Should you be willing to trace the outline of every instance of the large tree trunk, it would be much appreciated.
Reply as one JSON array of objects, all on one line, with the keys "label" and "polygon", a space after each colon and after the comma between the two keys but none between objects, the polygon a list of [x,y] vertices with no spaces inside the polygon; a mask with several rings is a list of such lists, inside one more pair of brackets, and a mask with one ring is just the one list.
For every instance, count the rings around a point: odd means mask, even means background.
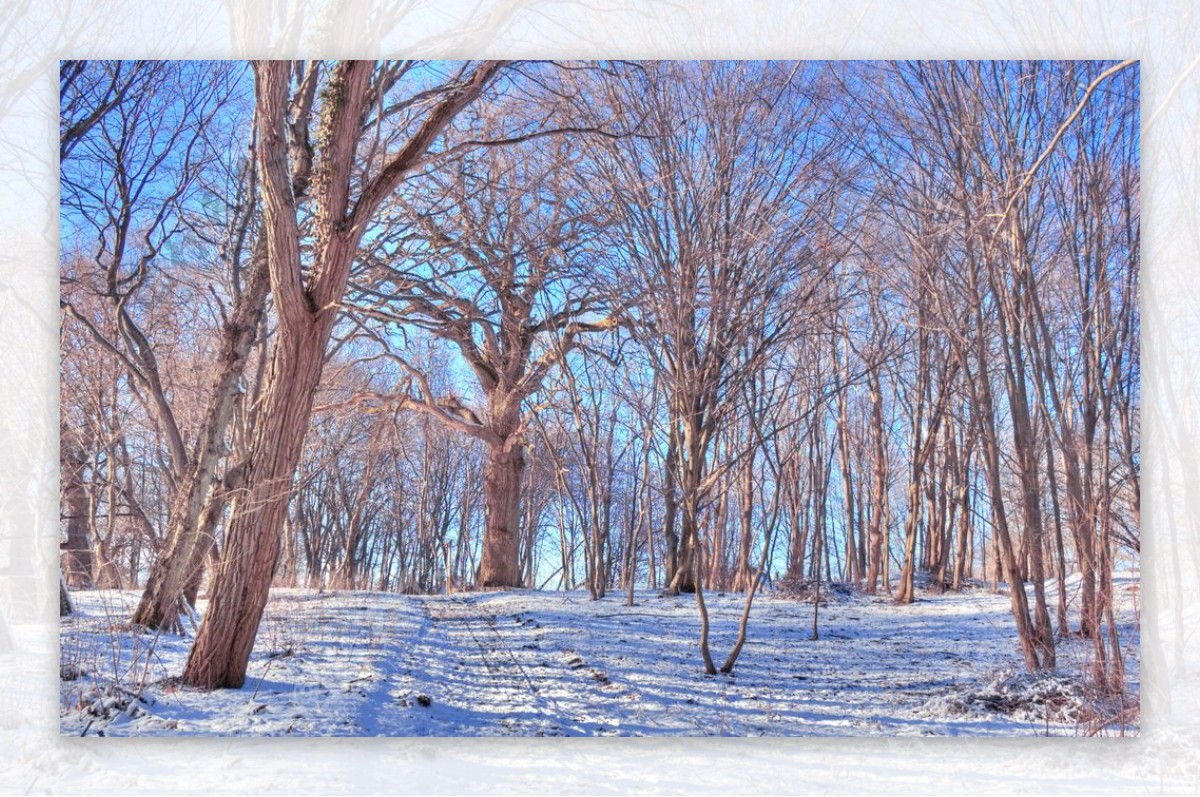
[{"label": "large tree trunk", "polygon": [[670,583],[668,590],[670,594],[691,593],[698,591],[701,552],[698,537],[698,496],[692,494],[685,488],[682,494],[680,504],[680,544],[677,561],[677,569]]},{"label": "large tree trunk", "polygon": [[681,521],[680,544],[677,556],[677,566],[667,591],[674,595],[696,591],[695,547],[697,543],[697,528],[694,522],[695,513],[689,513],[686,508],[688,500],[685,496],[682,503],[685,509],[681,514]]},{"label": "large tree trunk", "polygon": [[281,534],[295,469],[301,455],[315,393],[322,372],[324,353],[335,315],[327,311],[304,327],[294,322],[280,329],[274,352],[263,409],[256,428],[245,489],[234,498],[231,521],[226,532],[225,551],[215,575],[215,588],[182,677],[185,684],[202,688],[240,688],[244,683],[247,664],[264,608],[281,545]]},{"label": "large tree trunk", "polygon": [[706,448],[702,424],[696,412],[686,418],[679,437],[676,459],[678,470],[680,497],[679,505],[681,526],[676,570],[670,583],[669,592],[676,595],[682,592],[696,592],[700,570],[697,564],[701,557],[699,550],[700,492],[705,464],[704,460]]},{"label": "large tree trunk", "polygon": [[520,530],[520,488],[525,465],[524,446],[516,440],[510,439],[500,445],[490,447],[484,475],[485,527],[481,560],[476,581],[480,587],[521,587],[519,552]]}]

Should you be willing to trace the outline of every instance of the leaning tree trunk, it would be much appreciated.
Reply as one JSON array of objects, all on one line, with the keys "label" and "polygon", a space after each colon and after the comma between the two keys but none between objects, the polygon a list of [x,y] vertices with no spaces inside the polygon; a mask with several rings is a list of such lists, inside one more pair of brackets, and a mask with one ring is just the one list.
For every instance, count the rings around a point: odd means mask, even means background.
[{"label": "leaning tree trunk", "polygon": [[255,432],[244,490],[234,498],[231,521],[226,531],[225,550],[214,578],[220,589],[215,589],[183,674],[183,683],[202,688],[240,688],[244,683],[247,664],[268,595],[270,583],[281,546],[281,535],[275,531],[283,527],[294,472],[302,451],[314,397],[322,371],[324,350],[333,324],[334,312],[327,311],[303,328],[294,323],[279,330],[263,406]]},{"label": "leaning tree trunk", "polygon": [[523,444],[516,438],[509,438],[499,445],[490,447],[484,475],[485,527],[482,555],[476,580],[478,587],[516,587],[521,585],[519,552],[520,530],[520,488],[525,465]]},{"label": "leaning tree trunk", "polygon": [[211,532],[206,533],[200,517],[207,511],[212,516],[223,504],[214,487],[216,470],[221,458],[225,433],[233,414],[238,393],[237,389],[264,313],[269,284],[265,238],[260,238],[252,257],[246,285],[223,329],[218,359],[218,372],[210,392],[209,404],[185,479],[172,503],[167,541],[152,567],[145,589],[133,618],[133,623],[156,629],[179,630],[180,601],[194,582],[198,586],[200,571],[213,543]]}]

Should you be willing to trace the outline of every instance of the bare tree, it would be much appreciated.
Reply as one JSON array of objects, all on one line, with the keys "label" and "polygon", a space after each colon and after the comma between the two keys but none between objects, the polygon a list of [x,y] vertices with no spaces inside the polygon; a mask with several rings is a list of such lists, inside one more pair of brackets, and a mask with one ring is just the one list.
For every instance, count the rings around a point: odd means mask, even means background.
[{"label": "bare tree", "polygon": [[405,203],[413,221],[394,242],[381,236],[367,280],[355,287],[370,305],[367,312],[404,321],[445,340],[458,352],[476,379],[482,405],[471,409],[468,396],[437,393],[421,370],[393,354],[412,376],[412,390],[404,404],[485,443],[489,456],[483,479],[487,524],[476,584],[490,587],[520,585],[520,491],[526,464],[527,401],[587,334],[614,326],[597,294],[587,289],[589,270],[601,268],[602,255],[595,244],[601,215],[591,199],[572,198],[565,175],[573,162],[569,143],[561,139],[539,139],[518,148],[489,148],[467,156],[415,181]]},{"label": "bare tree", "polygon": [[211,553],[215,540],[210,525],[200,523],[203,514],[215,521],[230,490],[237,487],[243,473],[238,465],[227,468],[222,483],[218,483],[218,468],[225,450],[225,438],[238,402],[244,394],[241,383],[256,342],[262,344],[269,284],[265,240],[260,238],[250,252],[245,252],[256,212],[254,174],[251,167],[234,213],[229,245],[225,250],[233,280],[234,294],[232,311],[223,319],[216,358],[216,370],[209,392],[208,404],[174,497],[164,549],[159,553],[132,621],[150,628],[178,629],[181,601],[193,602],[206,556]]},{"label": "bare tree", "polygon": [[[544,423],[539,424],[549,457],[554,465],[564,495],[584,532],[585,578],[592,600],[603,598],[608,588],[614,549],[623,544],[614,532],[622,521],[620,510],[614,506],[618,475],[634,441],[622,428],[618,420],[622,405],[619,394],[609,385],[611,366],[615,361],[593,347],[568,361],[555,380],[556,393],[564,406],[555,420],[557,434],[551,434]],[[627,559],[629,541],[624,546]]]},{"label": "bare tree", "polygon": [[[208,688],[241,687],[278,556],[289,491],[299,458],[328,344],[355,254],[379,207],[428,154],[452,120],[479,97],[503,67],[498,61],[460,67],[443,81],[414,88],[430,100],[416,105],[414,92],[389,102],[390,90],[421,81],[411,63],[376,65],[368,62],[342,61],[327,70],[294,68],[288,61],[254,63],[258,162],[271,287],[279,327],[242,491],[235,495],[223,553],[214,581],[208,610],[198,633],[182,679],[190,685]],[[381,129],[391,113],[404,115],[400,142],[376,156],[377,168],[362,176],[360,159],[372,155],[359,147],[380,138],[368,134]],[[294,187],[297,176],[305,178],[312,167],[312,255],[304,254],[301,210]],[[310,137],[303,108],[313,97],[311,85],[325,76],[314,140]]]},{"label": "bare tree", "polygon": [[[92,337],[94,345],[123,364],[138,400],[145,406],[167,443],[169,489],[178,495],[187,491],[197,463],[185,443],[186,425],[179,419],[180,403],[171,394],[181,381],[164,367],[165,339],[204,335],[204,329],[187,329],[173,320],[162,287],[174,283],[174,271],[182,268],[177,244],[190,233],[189,204],[205,195],[202,176],[223,159],[219,151],[229,142],[221,115],[229,112],[234,70],[225,65],[106,62],[64,62],[60,79],[62,177],[66,250],[82,249],[63,269],[62,304],[68,324],[77,325]],[[190,515],[181,508],[170,515],[177,524],[194,527],[206,485],[202,483]],[[129,494],[126,498],[154,542],[159,537],[154,525]],[[82,254],[93,246],[87,238],[95,238],[91,258]]]},{"label": "bare tree", "polygon": [[653,366],[667,391],[672,438],[668,491],[679,493],[680,543],[670,590],[695,590],[702,619],[701,649],[707,671],[716,672],[707,647],[707,617],[699,582],[703,566],[698,536],[706,498],[724,467],[712,468],[709,461],[713,443],[738,412],[742,387],[795,332],[804,314],[811,312],[812,283],[828,265],[817,255],[824,182],[830,140],[817,128],[810,94],[817,77],[783,65],[655,64],[635,73],[608,97],[614,107],[643,120],[643,136],[609,144],[608,156],[598,161],[619,210],[629,267],[622,270],[618,291],[637,299],[630,312],[629,330],[651,351]]}]

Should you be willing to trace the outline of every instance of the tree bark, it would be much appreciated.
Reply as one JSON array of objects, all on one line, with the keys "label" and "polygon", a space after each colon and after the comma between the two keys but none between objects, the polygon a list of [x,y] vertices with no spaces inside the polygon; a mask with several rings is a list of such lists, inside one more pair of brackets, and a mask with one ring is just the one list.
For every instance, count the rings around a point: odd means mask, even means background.
[{"label": "tree bark", "polygon": [[520,586],[519,544],[520,540],[520,504],[521,482],[525,466],[524,445],[511,439],[498,446],[490,446],[484,475],[485,529],[481,560],[476,580],[477,585],[483,587],[509,587]]},{"label": "tree bark", "polygon": [[334,313],[328,312],[306,326],[292,325],[280,329],[251,455],[246,490],[235,497],[225,543],[225,552],[213,580],[220,587],[215,589],[182,677],[186,684],[203,688],[240,688],[244,683],[246,670],[281,546],[281,534],[295,468],[301,454],[313,401],[322,370],[324,346],[332,326]]}]

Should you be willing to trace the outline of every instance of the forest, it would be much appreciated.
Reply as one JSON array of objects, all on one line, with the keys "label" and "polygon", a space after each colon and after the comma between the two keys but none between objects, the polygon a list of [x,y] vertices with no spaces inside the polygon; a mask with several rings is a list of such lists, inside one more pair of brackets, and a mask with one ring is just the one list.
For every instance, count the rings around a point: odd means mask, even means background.
[{"label": "forest", "polygon": [[[106,703],[97,684],[107,677],[133,718],[154,668],[158,694],[259,689],[304,656],[304,636],[349,615],[305,609],[310,598],[368,614],[373,661],[403,658],[397,638],[456,623],[473,635],[493,680],[521,676],[522,690],[575,720],[535,726],[537,731],[612,731],[560,706],[573,689],[538,685],[518,651],[543,642],[509,636],[500,619],[569,636],[582,627],[678,638],[672,672],[731,679],[772,648],[829,638],[829,625],[869,616],[882,625],[988,616],[987,644],[1018,662],[1026,684],[1073,683],[1093,698],[1090,731],[1137,719],[1137,620],[1129,618],[1140,569],[1139,69],[1136,61],[685,62],[396,61],[63,61],[60,66],[60,468],[63,685],[92,681],[73,711]],[[572,673],[614,653],[592,638],[562,651]],[[120,650],[103,678],[79,650],[84,633]],[[470,720],[414,726],[403,732],[471,733]],[[373,707],[429,708],[429,689]],[[912,650],[950,643],[920,627],[911,634]],[[762,680],[805,679],[777,659]],[[611,662],[590,679],[610,687]],[[862,732],[904,732],[888,721]]]}]

